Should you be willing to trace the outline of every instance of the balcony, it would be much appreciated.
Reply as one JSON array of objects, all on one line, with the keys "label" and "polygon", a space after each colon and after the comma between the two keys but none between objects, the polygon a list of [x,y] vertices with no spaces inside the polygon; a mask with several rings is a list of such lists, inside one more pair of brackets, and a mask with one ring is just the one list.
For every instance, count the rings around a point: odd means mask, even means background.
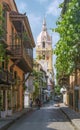
[{"label": "balcony", "polygon": [[13,83],[14,82],[13,77],[13,75],[9,72],[4,70],[0,70],[0,84],[4,84],[8,85]]},{"label": "balcony", "polygon": [[34,41],[31,30],[27,16],[24,15],[14,11],[11,11],[9,15],[13,25],[15,27],[16,31],[16,34],[14,34],[15,32],[13,32],[13,33],[10,37],[11,40],[9,48],[12,54],[12,57],[11,58],[18,67],[22,69],[25,73],[30,72],[32,71],[33,67],[33,47],[35,46]]},{"label": "balcony", "polygon": [[11,59],[15,62],[18,61],[17,65],[25,72],[29,72],[32,71],[33,65],[33,49],[31,48],[27,48],[23,46],[25,45],[10,45],[9,47],[12,54],[12,55]]},{"label": "balcony", "polygon": [[13,74],[9,72],[7,72],[7,82],[10,84],[14,84],[14,81]]}]

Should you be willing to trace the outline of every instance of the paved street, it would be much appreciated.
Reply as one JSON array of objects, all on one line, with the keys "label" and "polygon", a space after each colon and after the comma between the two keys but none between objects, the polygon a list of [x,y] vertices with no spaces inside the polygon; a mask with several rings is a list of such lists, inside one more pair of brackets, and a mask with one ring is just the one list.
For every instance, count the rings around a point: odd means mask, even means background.
[{"label": "paved street", "polygon": [[53,104],[48,104],[46,105],[39,110],[36,110],[30,113],[26,114],[20,119],[18,120],[6,130],[75,130],[66,117],[59,108],[55,107],[53,107]]}]

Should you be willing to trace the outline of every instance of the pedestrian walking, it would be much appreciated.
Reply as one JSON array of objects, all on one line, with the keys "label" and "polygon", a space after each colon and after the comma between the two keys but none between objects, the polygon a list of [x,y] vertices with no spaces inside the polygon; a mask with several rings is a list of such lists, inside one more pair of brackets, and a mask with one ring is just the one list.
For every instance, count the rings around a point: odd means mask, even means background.
[{"label": "pedestrian walking", "polygon": [[36,104],[38,109],[40,109],[41,105],[41,102],[39,98],[36,98]]}]

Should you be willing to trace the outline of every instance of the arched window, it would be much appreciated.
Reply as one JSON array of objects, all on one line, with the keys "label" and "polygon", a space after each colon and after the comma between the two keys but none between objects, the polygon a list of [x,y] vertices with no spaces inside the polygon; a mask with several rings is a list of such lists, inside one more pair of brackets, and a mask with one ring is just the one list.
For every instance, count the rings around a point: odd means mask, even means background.
[{"label": "arched window", "polygon": [[45,48],[45,42],[43,42],[42,45],[43,48]]}]

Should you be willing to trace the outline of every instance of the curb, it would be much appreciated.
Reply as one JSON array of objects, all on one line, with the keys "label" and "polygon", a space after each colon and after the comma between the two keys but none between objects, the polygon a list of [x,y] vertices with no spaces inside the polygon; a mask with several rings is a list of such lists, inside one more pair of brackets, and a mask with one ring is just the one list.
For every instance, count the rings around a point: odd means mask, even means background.
[{"label": "curb", "polygon": [[10,126],[17,120],[15,119],[9,122],[1,128],[0,129],[1,130],[5,130]]},{"label": "curb", "polygon": [[75,130],[80,130],[71,119],[65,111],[60,107],[60,109],[66,116],[70,123],[74,126]]},{"label": "curb", "polygon": [[67,115],[66,113],[61,107],[60,109],[66,116],[71,123],[72,123],[72,122],[69,116],[68,117],[68,113]]}]

